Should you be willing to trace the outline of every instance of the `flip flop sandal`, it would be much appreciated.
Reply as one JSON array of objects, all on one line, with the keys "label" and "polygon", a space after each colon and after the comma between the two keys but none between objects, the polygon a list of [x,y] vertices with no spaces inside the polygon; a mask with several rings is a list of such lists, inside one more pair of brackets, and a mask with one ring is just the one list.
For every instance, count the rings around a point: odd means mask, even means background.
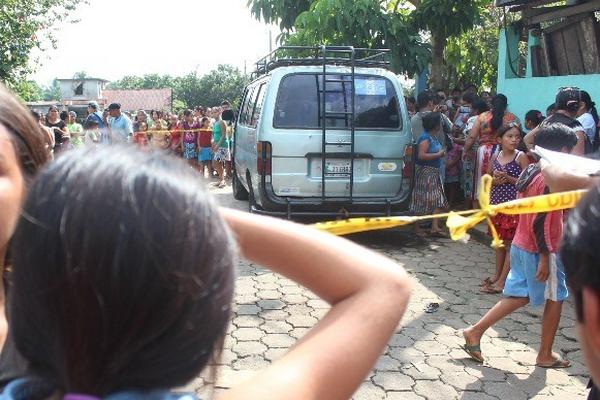
[{"label": "flip flop sandal", "polygon": [[[462,347],[463,350],[468,354],[471,359],[479,363],[483,364],[484,360],[483,356],[481,355],[481,351],[480,344],[473,345],[469,345],[465,343]],[[474,354],[479,352],[479,355]]]},{"label": "flip flop sandal", "polygon": [[562,369],[571,367],[571,363],[567,360],[563,359],[562,357],[558,357],[556,361],[552,364],[550,365],[546,365],[536,364],[536,367],[538,367],[546,369]]},{"label": "flip flop sandal", "polygon": [[438,311],[439,309],[439,303],[431,303],[427,304],[424,311],[427,313],[434,313]]},{"label": "flip flop sandal", "polygon": [[482,286],[479,291],[482,293],[487,294],[500,294],[504,292],[502,291],[504,290],[495,288],[492,286]]},{"label": "flip flop sandal", "polygon": [[488,278],[485,278],[480,286],[488,286],[492,284],[493,284],[492,279],[491,277],[486,277]]},{"label": "flip flop sandal", "polygon": [[446,233],[441,231],[436,231],[438,232],[430,232],[429,236],[439,238],[447,238],[449,237]]}]

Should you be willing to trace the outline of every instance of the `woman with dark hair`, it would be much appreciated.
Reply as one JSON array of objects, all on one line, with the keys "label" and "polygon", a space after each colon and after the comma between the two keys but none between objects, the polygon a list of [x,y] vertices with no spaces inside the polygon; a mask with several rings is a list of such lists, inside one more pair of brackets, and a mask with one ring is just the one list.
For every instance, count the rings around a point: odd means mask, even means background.
[{"label": "woman with dark hair", "polygon": [[464,152],[466,155],[477,140],[479,140],[479,144],[474,171],[474,176],[472,198],[474,207],[478,207],[479,189],[480,180],[482,176],[487,173],[492,155],[498,150],[498,143],[496,139],[497,132],[502,125],[507,125],[511,123],[516,123],[520,125],[518,118],[513,114],[507,111],[508,102],[506,97],[502,94],[497,94],[492,101],[491,110],[481,114],[475,121],[473,127],[470,131],[465,143]]},{"label": "woman with dark hair", "polygon": [[30,190],[14,239],[15,260],[10,301],[11,323],[18,348],[31,365],[28,376],[11,382],[5,389],[2,399],[20,399],[25,392],[28,400],[46,399],[54,396],[65,399],[195,399],[195,395],[175,395],[168,390],[182,386],[217,363],[229,321],[234,285],[237,247],[245,258],[300,283],[333,305],[311,332],[263,372],[223,394],[223,399],[348,399],[361,384],[393,334],[406,307],[412,285],[403,268],[387,258],[347,241],[303,226],[225,209],[219,210],[197,175],[181,161],[156,152],[142,152],[133,148],[117,147],[67,153],[42,173]]},{"label": "woman with dark hair", "polygon": [[580,107],[576,118],[582,125],[585,133],[593,146],[594,150],[597,150],[600,144],[598,132],[600,120],[598,114],[595,104],[592,100],[590,95],[587,91],[581,90],[581,98]]},{"label": "woman with dark hair", "polygon": [[[0,182],[0,247],[0,269],[2,276],[0,284],[0,348],[3,347],[2,354],[2,362],[7,358],[14,359],[16,352],[10,336],[5,344],[7,333],[7,325],[4,310],[6,287],[5,283],[11,266],[11,259],[8,248],[17,220],[21,210],[21,206],[30,183],[40,169],[47,161],[49,155],[45,147],[46,135],[38,121],[35,121],[31,113],[0,83]],[[4,364],[0,363],[0,379],[8,376]]]},{"label": "woman with dark hair", "polygon": [[48,112],[46,119],[46,126],[50,128],[54,133],[55,139],[54,154],[57,155],[68,145],[69,138],[69,134],[66,122],[60,118],[59,109],[55,106],[50,106]]}]

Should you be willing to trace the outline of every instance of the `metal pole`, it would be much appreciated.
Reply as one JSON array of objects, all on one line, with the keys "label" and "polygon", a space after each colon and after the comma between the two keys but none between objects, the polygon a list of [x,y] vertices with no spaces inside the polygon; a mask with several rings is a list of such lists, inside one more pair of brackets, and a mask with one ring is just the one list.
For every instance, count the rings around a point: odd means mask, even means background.
[{"label": "metal pole", "polygon": [[269,28],[269,52],[271,53],[273,51],[272,46],[273,48],[272,43],[272,32]]}]

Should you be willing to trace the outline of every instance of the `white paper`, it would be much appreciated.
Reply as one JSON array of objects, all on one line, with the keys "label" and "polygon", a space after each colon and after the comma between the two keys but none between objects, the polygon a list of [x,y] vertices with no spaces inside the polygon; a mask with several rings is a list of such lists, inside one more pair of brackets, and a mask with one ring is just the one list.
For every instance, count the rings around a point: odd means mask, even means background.
[{"label": "white paper", "polygon": [[573,155],[549,150],[536,146],[534,152],[549,164],[554,164],[559,165],[566,170],[586,175],[592,175],[600,172],[600,161]]}]

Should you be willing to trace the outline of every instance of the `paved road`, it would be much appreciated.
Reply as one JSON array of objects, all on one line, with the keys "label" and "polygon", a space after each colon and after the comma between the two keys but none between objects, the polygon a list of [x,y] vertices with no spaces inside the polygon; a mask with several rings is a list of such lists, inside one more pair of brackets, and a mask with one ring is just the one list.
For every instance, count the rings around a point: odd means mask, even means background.
[{"label": "paved road", "polygon": [[[533,366],[539,341],[541,310],[530,307],[515,313],[497,325],[482,341],[482,350],[488,361],[482,366],[470,361],[460,347],[463,343],[460,330],[479,319],[497,300],[499,296],[479,294],[478,285],[493,269],[493,250],[488,246],[474,242],[463,244],[444,239],[416,241],[410,233],[393,230],[353,236],[353,240],[394,259],[411,273],[416,282],[414,293],[406,315],[372,372],[353,398],[358,400],[377,399],[499,399],[503,400],[536,399],[585,399],[587,375],[575,336],[573,307],[570,303],[565,306],[555,347],[574,364],[569,370],[546,370]],[[282,354],[327,312],[328,306],[313,294],[291,281],[243,260],[239,264],[234,313],[223,351],[217,388],[227,388],[266,366]],[[231,188],[211,189],[221,204],[245,210],[248,204],[231,199]],[[439,312],[432,314],[423,313],[424,307],[431,302],[440,302]],[[189,386],[202,393],[202,378]]]}]

